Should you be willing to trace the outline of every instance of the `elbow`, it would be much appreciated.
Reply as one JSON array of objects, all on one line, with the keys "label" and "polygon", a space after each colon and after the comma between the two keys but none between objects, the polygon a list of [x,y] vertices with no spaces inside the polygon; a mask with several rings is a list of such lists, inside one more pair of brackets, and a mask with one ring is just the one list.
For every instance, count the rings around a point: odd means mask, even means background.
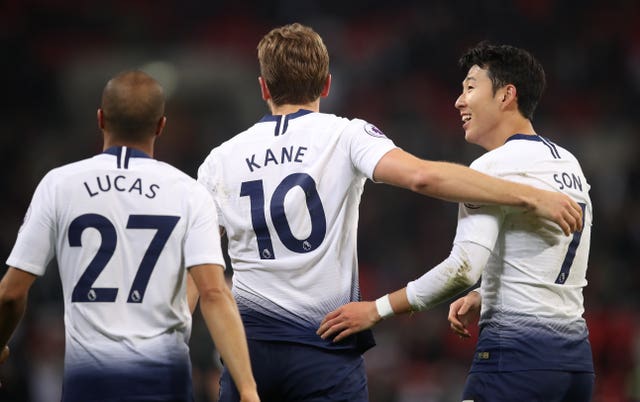
[{"label": "elbow", "polygon": [[477,283],[480,278],[470,274],[469,272],[465,273],[464,273],[459,276],[460,280],[460,282],[463,288],[466,289],[473,286]]},{"label": "elbow", "polygon": [[438,171],[428,166],[428,168],[420,169],[414,172],[411,176],[409,182],[409,189],[415,192],[427,195],[435,196],[438,195],[438,190],[442,181],[442,179],[438,173]]},{"label": "elbow", "polygon": [[225,303],[233,299],[231,292],[226,284],[222,284],[221,286],[215,286],[209,287],[205,289],[200,290],[200,303],[205,304],[216,304]]},{"label": "elbow", "polygon": [[477,283],[481,276],[481,270],[477,269],[473,270],[471,265],[468,261],[464,261],[464,263],[459,266],[457,272],[455,273],[456,281],[460,286],[462,288],[466,289],[473,286]]},{"label": "elbow", "polygon": [[27,293],[18,292],[14,292],[4,287],[0,287],[0,305],[3,310],[19,311],[23,310],[26,304],[27,298]]}]

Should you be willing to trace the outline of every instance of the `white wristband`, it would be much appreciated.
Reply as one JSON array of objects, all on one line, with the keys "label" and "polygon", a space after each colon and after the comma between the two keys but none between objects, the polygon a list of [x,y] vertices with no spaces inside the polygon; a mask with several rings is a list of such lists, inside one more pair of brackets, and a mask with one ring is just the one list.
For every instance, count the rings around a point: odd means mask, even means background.
[{"label": "white wristband", "polygon": [[377,311],[381,318],[385,319],[394,315],[394,312],[391,305],[389,296],[388,294],[384,296],[377,299],[375,303]]}]

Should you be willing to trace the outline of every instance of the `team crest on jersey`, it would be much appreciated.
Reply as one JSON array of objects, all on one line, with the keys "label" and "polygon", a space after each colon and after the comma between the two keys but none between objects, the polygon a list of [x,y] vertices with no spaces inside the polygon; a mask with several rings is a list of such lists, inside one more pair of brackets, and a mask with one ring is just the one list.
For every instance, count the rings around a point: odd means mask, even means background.
[{"label": "team crest on jersey", "polygon": [[367,123],[364,127],[365,132],[370,135],[374,137],[382,138],[386,138],[385,134],[379,129],[371,123]]}]

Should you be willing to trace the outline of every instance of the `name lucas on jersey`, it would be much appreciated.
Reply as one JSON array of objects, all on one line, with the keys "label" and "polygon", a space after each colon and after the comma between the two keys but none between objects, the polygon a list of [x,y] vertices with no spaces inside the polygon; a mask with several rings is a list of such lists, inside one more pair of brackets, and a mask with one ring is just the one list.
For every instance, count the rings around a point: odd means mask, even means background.
[{"label": "name lucas on jersey", "polygon": [[120,175],[113,177],[109,175],[95,177],[95,182],[90,183],[83,182],[84,186],[90,197],[93,197],[103,192],[108,192],[112,190],[136,194],[147,198],[152,199],[157,195],[156,191],[161,187],[155,183],[145,186],[141,178],[135,178],[132,183],[132,178],[129,178],[123,175]]},{"label": "name lucas on jersey", "polygon": [[263,167],[267,167],[269,165],[278,165],[286,163],[302,163],[305,152],[309,148],[302,146],[298,146],[294,148],[294,146],[287,147],[283,147],[279,150],[274,151],[268,148],[266,150],[264,156],[257,157],[255,153],[245,159],[245,160],[250,172],[254,172],[255,169],[259,169]]}]

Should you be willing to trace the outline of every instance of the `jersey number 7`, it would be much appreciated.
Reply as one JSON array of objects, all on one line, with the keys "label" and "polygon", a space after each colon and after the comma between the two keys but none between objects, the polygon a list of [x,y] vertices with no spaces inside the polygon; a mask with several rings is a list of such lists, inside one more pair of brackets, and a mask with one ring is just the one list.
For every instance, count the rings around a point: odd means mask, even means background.
[{"label": "jersey number 7", "polygon": [[[564,284],[568,277],[570,269],[573,263],[577,249],[581,239],[582,233],[576,231],[573,235],[572,240],[569,245],[568,249],[562,264],[561,269],[555,281],[556,284]],[[579,203],[583,213],[583,217],[582,222],[584,226],[584,219],[586,204],[582,203]]]},{"label": "jersey number 7", "polygon": [[[75,286],[72,295],[72,302],[115,302],[119,288],[93,288],[94,283],[113,255],[117,244],[117,236],[115,227],[110,220],[100,214],[84,214],[74,219],[69,226],[68,238],[70,247],[82,247],[81,236],[83,231],[88,228],[93,228],[99,231],[101,238],[100,247]],[[127,224],[127,229],[156,229],[157,231],[150,243],[142,259],[127,298],[127,303],[142,303],[151,274],[162,251],[169,237],[180,218],[176,216],[146,215],[130,215]]]}]

